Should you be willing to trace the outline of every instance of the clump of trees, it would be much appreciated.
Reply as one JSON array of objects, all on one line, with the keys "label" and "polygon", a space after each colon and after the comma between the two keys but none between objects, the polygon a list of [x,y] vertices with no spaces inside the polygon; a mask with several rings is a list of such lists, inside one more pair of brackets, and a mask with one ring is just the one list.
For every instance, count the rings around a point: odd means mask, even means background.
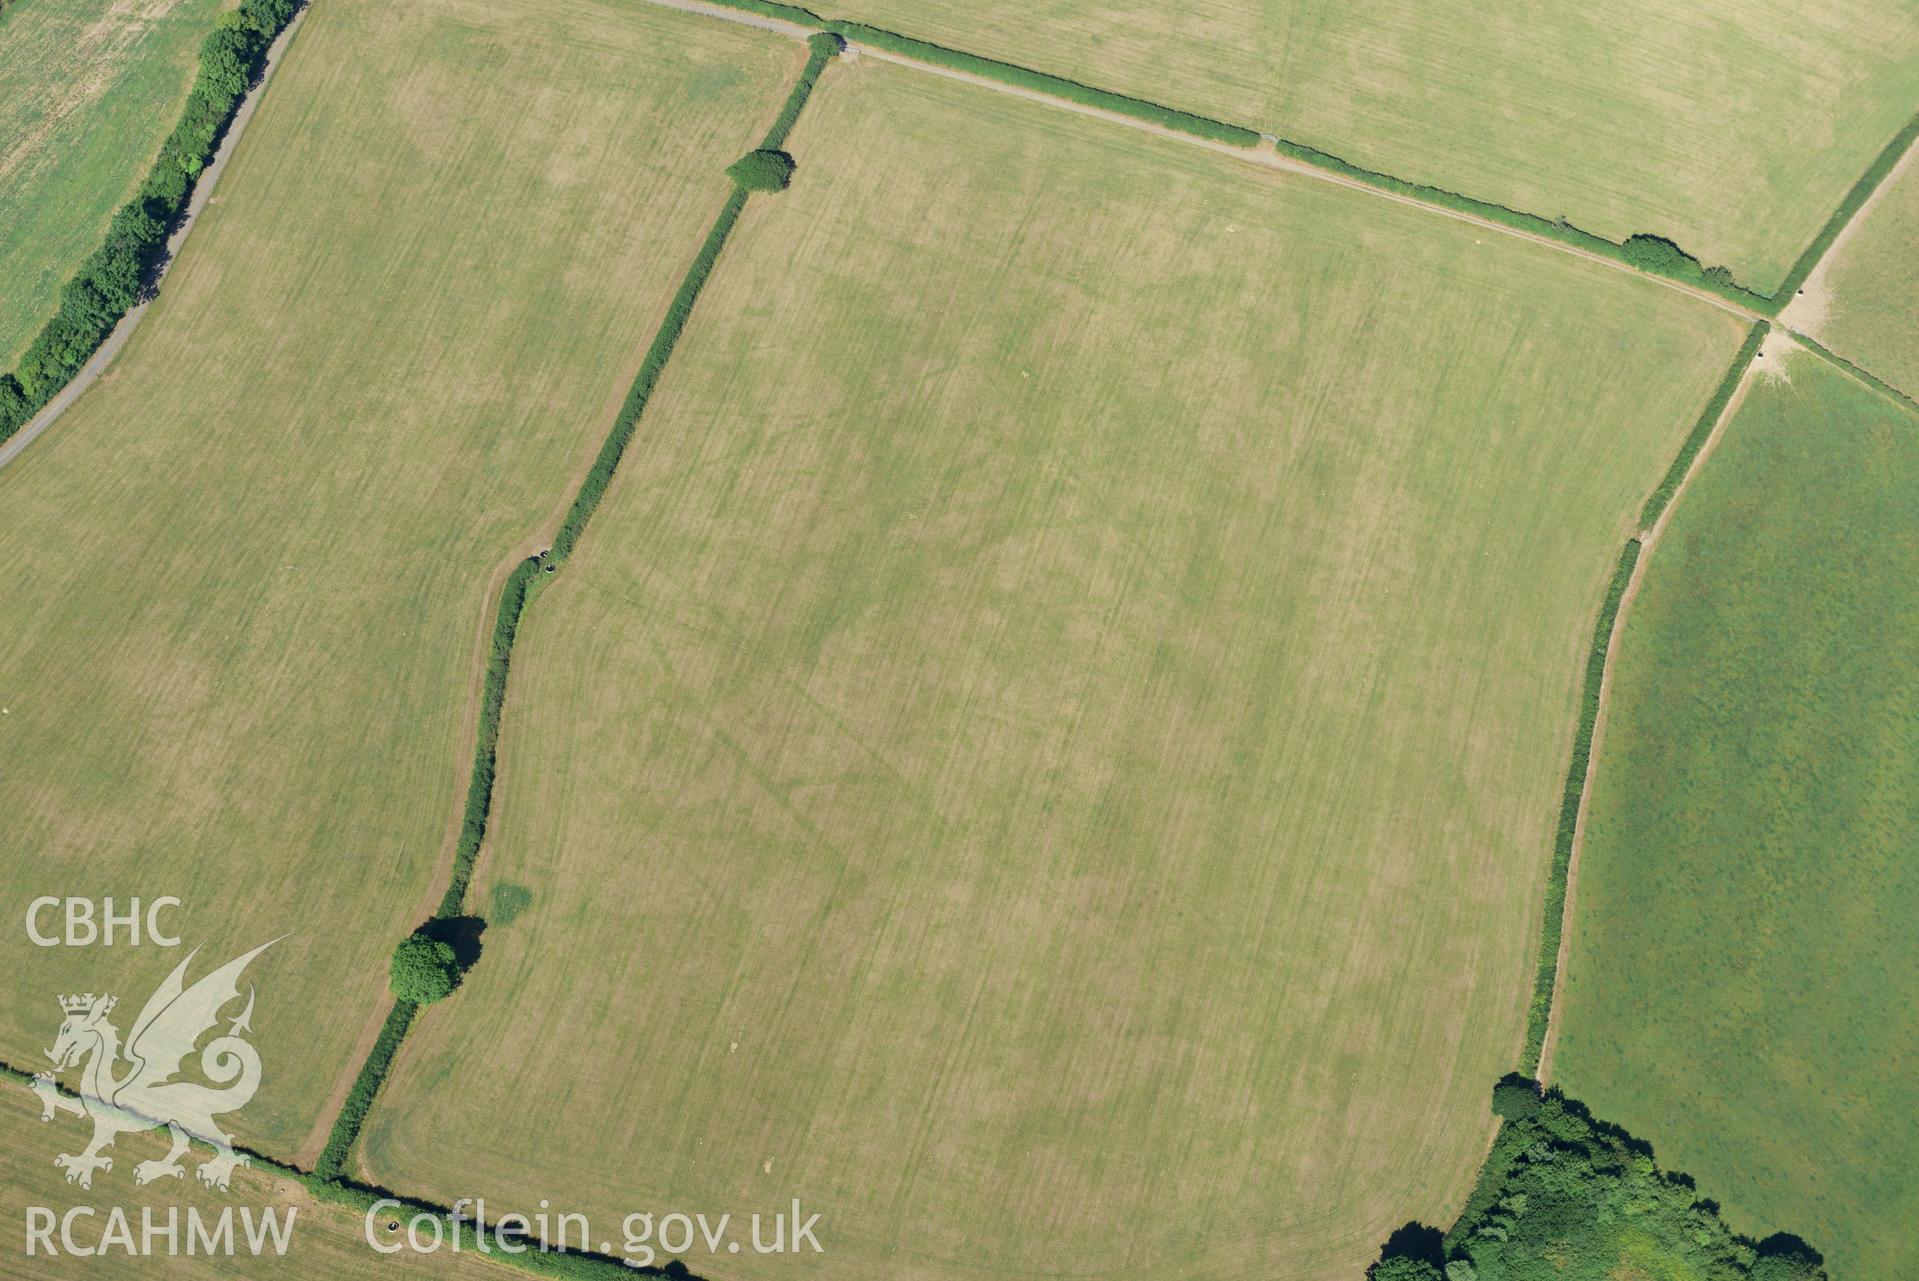
[{"label": "clump of trees", "polygon": [[[1692,284],[1706,286],[1723,295],[1741,291],[1730,269],[1724,266],[1705,267],[1698,259],[1665,237],[1641,233],[1630,236],[1621,246],[1621,258],[1640,269]],[[1748,295],[1753,302],[1762,303],[1770,300],[1758,295]]]},{"label": "clump of trees", "polygon": [[792,157],[782,150],[763,148],[747,153],[728,168],[727,173],[739,187],[751,192],[769,192],[783,190],[788,186],[796,166]]},{"label": "clump of trees", "polygon": [[423,1005],[443,999],[452,993],[460,979],[460,964],[452,944],[416,931],[402,940],[395,950],[390,967],[390,986],[395,996],[404,1002]]},{"label": "clump of trees", "polygon": [[1798,1238],[1783,1234],[1759,1242],[1734,1233],[1688,1178],[1658,1169],[1650,1146],[1617,1127],[1595,1119],[1581,1103],[1514,1075],[1495,1086],[1492,1106],[1502,1123],[1494,1148],[1459,1220],[1445,1236],[1410,1225],[1396,1234],[1367,1275],[1374,1281],[1605,1281],[1622,1276],[1689,1276],[1704,1281],[1828,1281],[1821,1256]]},{"label": "clump of trees", "polygon": [[225,15],[201,45],[198,74],[180,118],[139,190],[113,217],[104,240],[63,288],[58,310],[27,349],[14,373],[0,373],[0,442],[14,433],[77,373],[115,325],[138,300],[164,254],[167,235],[183,213],[196,178],[211,159],[219,139],[264,61],[270,43],[296,12],[295,0],[246,0]]}]

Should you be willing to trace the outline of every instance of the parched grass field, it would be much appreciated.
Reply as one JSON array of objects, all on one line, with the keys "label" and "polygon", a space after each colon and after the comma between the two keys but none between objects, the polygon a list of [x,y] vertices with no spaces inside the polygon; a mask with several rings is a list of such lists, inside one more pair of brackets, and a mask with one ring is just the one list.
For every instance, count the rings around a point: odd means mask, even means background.
[{"label": "parched grass field", "polygon": [[1919,1187],[1911,1176],[1919,1142],[1919,1084],[1911,1057],[1919,975],[1912,963],[1911,924],[1919,904],[1919,484],[1919,418],[1804,353],[1788,359],[1791,383],[1758,383],[1678,508],[1650,563],[1623,632],[1584,838],[1555,1064],[1560,1085],[1655,1146],[1663,1165],[1691,1172],[1742,1231],[1794,1230],[1823,1250],[1835,1278],[1894,1278],[1919,1272]]},{"label": "parched grass field", "polygon": [[[78,1152],[92,1128],[67,1114],[43,1124],[39,1104],[25,1087],[6,1079],[0,1087],[0,1213],[9,1228],[0,1253],[0,1277],[31,1279],[74,1277],[175,1281],[300,1278],[307,1281],[396,1281],[400,1278],[471,1278],[475,1281],[507,1281],[527,1275],[467,1251],[381,1253],[367,1244],[362,1212],[313,1199],[298,1184],[258,1167],[237,1169],[226,1193],[203,1188],[191,1171],[207,1154],[198,1147],[185,1159],[186,1177],[136,1187],[132,1172],[138,1162],[165,1156],[165,1131],[121,1137],[112,1150],[114,1169],[97,1175],[88,1192],[66,1184],[51,1160],[56,1153]],[[97,1214],[73,1220],[72,1234],[80,1247],[99,1247],[113,1207],[122,1210],[137,1242],[142,1238],[142,1208],[150,1208],[154,1223],[164,1228],[170,1208],[178,1215],[178,1253],[168,1254],[164,1237],[154,1236],[154,1253],[135,1256],[115,1244],[96,1256],[81,1258],[65,1253],[57,1227],[51,1240],[60,1255],[27,1254],[28,1207],[42,1207],[62,1216],[75,1206],[93,1207]],[[258,1223],[269,1208],[284,1222],[290,1208],[294,1216],[287,1252],[254,1257],[246,1251],[243,1209]],[[186,1254],[190,1209],[212,1230],[231,1208],[237,1258]],[[383,1217],[374,1228],[383,1243],[389,1241]]]},{"label": "parched grass field", "polygon": [[1483,5],[1406,0],[1352,6],[1301,0],[1042,0],[835,0],[823,10],[1288,137],[1373,169],[1575,224],[1615,240],[1643,231],[1665,235],[1765,293],[1772,291],[1853,182],[1919,105],[1919,11],[1901,0],[1762,0],[1674,5],[1659,0]]},{"label": "parched grass field", "polygon": [[494,826],[475,901],[525,896],[454,997],[421,1016],[365,1132],[368,1173],[404,1191],[591,1212],[816,1210],[827,1257],[692,1256],[700,1275],[1352,1277],[1406,1218],[1445,1221],[1468,1190],[1489,1139],[1488,1087],[1516,1058],[1581,661],[1616,550],[1744,334],[1731,317],[1642,280],[1352,192],[872,60],[830,67],[794,136],[793,188],[749,204],[582,549],[527,611],[507,703]]},{"label": "parched grass field", "polygon": [[58,305],[60,287],[102,239],[111,215],[136,189],[175,121],[192,83],[199,45],[224,7],[222,0],[19,0],[0,7],[0,373],[9,369]]},{"label": "parched grass field", "polygon": [[1919,152],[1912,152],[1889,177],[1818,270],[1784,318],[1908,394],[1919,396],[1919,323],[1915,319],[1915,298],[1919,298]]},{"label": "parched grass field", "polygon": [[129,1020],[178,957],[152,948],[36,949],[18,924],[35,894],[184,899],[172,922],[212,965],[274,936],[291,935],[254,965],[266,1085],[235,1122],[244,1140],[282,1157],[307,1152],[381,1014],[390,949],[437,901],[466,774],[489,591],[510,558],[538,548],[600,442],[648,339],[729,187],[723,167],[760,137],[802,60],[790,41],[613,0],[327,0],[315,6],[159,301],[111,373],[0,477],[0,870],[14,924],[0,935],[0,1055],[29,1070],[41,1062],[65,991],[115,991]]}]

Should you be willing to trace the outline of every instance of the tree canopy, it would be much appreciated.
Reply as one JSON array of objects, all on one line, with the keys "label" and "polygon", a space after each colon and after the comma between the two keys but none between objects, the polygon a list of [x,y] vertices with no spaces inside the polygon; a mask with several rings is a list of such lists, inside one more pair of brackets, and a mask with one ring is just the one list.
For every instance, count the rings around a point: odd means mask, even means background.
[{"label": "tree canopy", "polygon": [[1820,1255],[1798,1238],[1783,1233],[1759,1242],[1733,1232],[1689,1178],[1660,1170],[1647,1143],[1593,1116],[1582,1104],[1515,1074],[1499,1081],[1491,1100],[1502,1125],[1473,1194],[1437,1252],[1443,1264],[1406,1245],[1420,1242],[1415,1224],[1399,1230],[1369,1274],[1373,1281],[1588,1281],[1613,1281],[1620,1277],[1684,1276],[1702,1281],[1828,1281]]},{"label": "tree canopy", "polygon": [[419,1004],[426,1004],[443,999],[451,993],[459,981],[460,969],[455,951],[449,943],[416,932],[401,941],[393,955],[390,971],[390,987],[396,997]]},{"label": "tree canopy", "polygon": [[745,155],[728,168],[727,173],[739,186],[749,191],[778,191],[787,188],[795,168],[795,161],[786,152],[774,149],[759,149]]}]

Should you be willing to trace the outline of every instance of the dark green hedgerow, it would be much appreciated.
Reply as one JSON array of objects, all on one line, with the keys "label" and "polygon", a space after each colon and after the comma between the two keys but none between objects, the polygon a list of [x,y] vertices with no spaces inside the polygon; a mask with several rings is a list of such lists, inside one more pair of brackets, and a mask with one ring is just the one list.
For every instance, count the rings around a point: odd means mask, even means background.
[{"label": "dark green hedgerow", "polygon": [[1793,338],[1814,353],[1847,372],[1885,396],[1899,403],[1907,409],[1919,414],[1919,402],[1905,392],[1834,352],[1808,335],[1794,332]]},{"label": "dark green hedgerow", "polygon": [[15,372],[0,375],[0,442],[12,436],[77,373],[142,294],[163,257],[169,233],[183,215],[196,179],[210,159],[254,77],[261,71],[270,44],[297,11],[296,0],[246,0],[223,17],[201,46],[197,76],[180,118],[135,196],[115,213],[102,243],[63,288],[58,309],[25,351]]},{"label": "dark green hedgerow", "polygon": [[[457,841],[449,883],[435,917],[450,918],[460,912],[484,835],[494,782],[500,722],[512,649],[530,585],[544,566],[540,557],[521,561],[508,576],[497,611],[484,678],[474,762],[467,792],[461,831]],[[413,1001],[397,1000],[336,1118],[315,1172],[324,1181],[339,1177],[375,1097],[419,1008]]]},{"label": "dark green hedgerow", "polygon": [[461,830],[457,842],[449,884],[435,915],[442,918],[458,915],[463,905],[474,863],[484,838],[494,783],[501,712],[503,707],[511,653],[531,582],[543,569],[542,559],[534,556],[518,564],[507,579],[497,611],[484,678],[475,754],[464,806]]},{"label": "dark green hedgerow", "polygon": [[1813,240],[1800,255],[1774,296],[1780,307],[1789,302],[1848,223],[1910,148],[1919,140],[1919,115],[1915,117],[1893,138],[1849,191]]},{"label": "dark green hedgerow", "polygon": [[1607,655],[1618,611],[1642,547],[1637,538],[1626,542],[1616,566],[1596,623],[1585,671],[1574,744],[1566,779],[1549,875],[1535,987],[1528,1013],[1525,1044],[1521,1059],[1522,1070],[1530,1075],[1537,1071],[1554,994],[1571,852],[1586,780]]},{"label": "dark green hedgerow", "polygon": [[714,0],[718,5],[819,29],[869,46],[1122,115],[1196,136],[1250,148],[1259,145],[1260,137],[1256,131],[1010,63],[940,45],[862,23],[827,18],[804,8],[761,0]]},{"label": "dark green hedgerow", "polygon": [[557,564],[567,560],[606,490],[647,403],[691,313],[698,296],[746,202],[749,193],[737,186],[710,230],[694,262],[674,298],[609,433],[557,534],[550,557]]},{"label": "dark green hedgerow", "polygon": [[336,1117],[313,1174],[320,1180],[338,1179],[343,1173],[348,1156],[369,1111],[419,1007],[407,1001],[396,1001]]},{"label": "dark green hedgerow", "polygon": [[834,20],[826,23],[826,29],[862,44],[1085,105],[1199,137],[1249,148],[1259,145],[1260,137],[1256,131],[1023,67],[853,22]]},{"label": "dark green hedgerow", "polygon": [[844,49],[845,43],[839,36],[822,31],[808,38],[809,57],[789,95],[761,143],[760,150],[775,151],[782,149],[826,64]]},{"label": "dark green hedgerow", "polygon": [[716,5],[790,22],[799,25],[824,29],[827,21],[819,15],[802,7],[780,3],[775,0],[712,0]]},{"label": "dark green hedgerow", "polygon": [[1556,220],[1364,168],[1325,151],[1281,138],[1276,145],[1279,152],[1299,161],[1363,182],[1368,186],[1467,213],[1518,230],[1549,238],[1710,292],[1746,308],[1771,313],[1780,305],[1772,298],[1741,287],[1725,267],[1707,267],[1668,239],[1651,235],[1634,235],[1621,244],[1584,230],[1562,219]]},{"label": "dark green hedgerow", "polygon": [[1729,369],[1701,414],[1668,471],[1643,508],[1639,523],[1640,530],[1650,530],[1663,513],[1691,465],[1708,438],[1770,329],[1769,323],[1762,320],[1755,323]]},{"label": "dark green hedgerow", "polygon": [[517,1254],[501,1248],[498,1230],[489,1231],[484,1252],[474,1225],[468,1217],[455,1218],[449,1208],[349,1180],[295,1174],[295,1178],[319,1201],[347,1206],[369,1216],[378,1205],[381,1213],[375,1221],[376,1231],[390,1221],[404,1223],[420,1213],[440,1219],[446,1249],[487,1257],[540,1277],[607,1279],[667,1275],[690,1281],[699,1281],[691,1272],[681,1268],[636,1267],[614,1257],[595,1252],[553,1247],[541,1252],[536,1238],[517,1235],[510,1239],[527,1247]]}]

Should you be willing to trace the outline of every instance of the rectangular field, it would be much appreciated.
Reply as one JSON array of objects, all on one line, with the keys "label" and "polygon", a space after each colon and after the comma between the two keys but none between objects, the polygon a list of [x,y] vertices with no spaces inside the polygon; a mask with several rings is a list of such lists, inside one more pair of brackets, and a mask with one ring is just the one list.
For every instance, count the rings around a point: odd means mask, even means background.
[{"label": "rectangular field", "polygon": [[1824,1252],[1834,1278],[1891,1278],[1917,1275],[1919,1088],[1911,1057],[1919,975],[1912,963],[1911,926],[1919,901],[1919,517],[1919,418],[1805,353],[1787,358],[1788,382],[1758,382],[1679,506],[1625,619],[1580,859],[1554,1069],[1560,1085],[1656,1146],[1662,1165],[1692,1173],[1742,1232],[1795,1231]]},{"label": "rectangular field", "polygon": [[691,1257],[701,1276],[964,1277],[1001,1273],[1351,1279],[1393,1226],[1457,1209],[1485,1150],[1490,1084],[1516,1056],[1585,640],[1618,545],[1744,333],[1731,318],[1642,280],[1362,195],[868,59],[830,67],[796,133],[793,188],[749,204],[582,549],[530,606],[515,656],[493,833],[476,882],[485,953],[456,996],[424,1014],[367,1129],[368,1172],[401,1190],[590,1212],[816,1210],[828,1255]]},{"label": "rectangular field", "polygon": [[1762,0],[1674,5],[1659,0],[1481,5],[1404,0],[1350,6],[1299,0],[1042,0],[835,0],[822,10],[1280,135],[1373,169],[1577,225],[1617,241],[1639,231],[1664,235],[1768,294],[1860,173],[1919,105],[1919,10],[1901,0]]},{"label": "rectangular field", "polygon": [[0,478],[0,816],[0,878],[9,888],[0,954],[12,978],[0,994],[0,1055],[26,1069],[40,1065],[64,992],[113,991],[129,1019],[178,958],[153,947],[39,949],[19,926],[36,895],[185,900],[169,922],[209,967],[274,936],[290,935],[256,964],[256,1028],[267,1084],[234,1123],[243,1139],[283,1158],[306,1152],[382,1013],[390,949],[437,901],[466,776],[489,590],[512,560],[536,549],[592,456],[671,293],[730,188],[722,169],[765,129],[801,59],[788,41],[651,7],[598,0],[327,0],[315,6],[158,302],[113,370]]},{"label": "rectangular field", "polygon": [[223,7],[221,0],[18,0],[0,7],[0,372],[8,371],[57,306],[61,286],[103,238],[111,213],[133,193],[175,121],[193,81],[199,45]]}]

